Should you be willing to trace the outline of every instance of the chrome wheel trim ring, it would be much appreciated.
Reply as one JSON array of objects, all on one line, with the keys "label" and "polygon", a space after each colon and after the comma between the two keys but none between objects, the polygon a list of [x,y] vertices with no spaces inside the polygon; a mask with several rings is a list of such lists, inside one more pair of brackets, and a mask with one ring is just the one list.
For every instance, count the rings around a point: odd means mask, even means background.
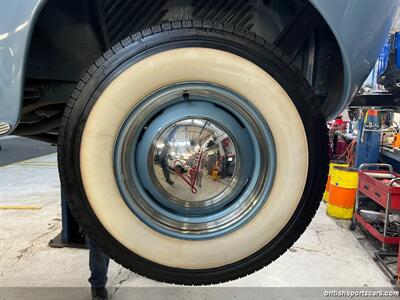
[{"label": "chrome wheel trim ring", "polygon": [[[151,228],[163,234],[177,238],[192,240],[215,238],[238,229],[251,219],[264,204],[272,187],[276,164],[276,155],[273,137],[264,119],[250,102],[234,92],[216,84],[201,82],[186,82],[168,86],[157,91],[145,98],[134,108],[126,119],[121,129],[115,144],[114,153],[114,168],[118,187],[125,202],[135,215]],[[241,164],[241,170],[246,178],[241,177],[235,189],[231,189],[225,199],[207,199],[201,203],[203,207],[186,207],[171,197],[161,199],[157,193],[163,189],[149,189],[149,185],[143,184],[143,176],[152,179],[153,186],[157,187],[154,177],[146,173],[150,164],[148,157],[155,139],[172,123],[189,118],[196,118],[207,119],[229,133],[229,128],[219,122],[217,117],[208,109],[207,113],[200,113],[198,108],[187,116],[177,115],[174,120],[160,128],[154,125],[157,129],[150,138],[151,142],[144,145],[138,140],[147,134],[142,132],[149,130],[160,112],[171,110],[171,116],[177,113],[173,109],[184,103],[182,94],[187,92],[190,96],[190,102],[200,105],[213,105],[215,110],[222,110],[238,123],[244,125],[248,135],[244,140],[251,144],[252,151],[248,148],[240,150],[247,143],[238,143],[234,133],[230,132],[240,153],[246,153],[250,159],[254,158],[254,164]]]}]

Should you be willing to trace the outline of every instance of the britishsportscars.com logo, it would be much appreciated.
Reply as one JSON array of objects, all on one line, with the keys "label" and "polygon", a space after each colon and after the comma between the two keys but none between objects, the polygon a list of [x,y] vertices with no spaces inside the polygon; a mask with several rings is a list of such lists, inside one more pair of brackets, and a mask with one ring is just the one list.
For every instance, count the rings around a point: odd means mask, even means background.
[{"label": "britishsportscars.com logo", "polygon": [[391,290],[379,291],[381,290],[325,290],[324,292],[324,296],[327,297],[346,297],[350,298],[361,297],[399,297],[400,293],[399,291]]}]

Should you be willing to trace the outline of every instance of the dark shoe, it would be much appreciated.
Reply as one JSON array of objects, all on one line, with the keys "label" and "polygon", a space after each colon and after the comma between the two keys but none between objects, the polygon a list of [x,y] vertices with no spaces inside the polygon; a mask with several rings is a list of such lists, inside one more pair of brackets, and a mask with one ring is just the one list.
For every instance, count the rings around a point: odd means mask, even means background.
[{"label": "dark shoe", "polygon": [[107,289],[103,287],[104,288],[91,288],[91,290],[92,300],[108,300],[108,294]]},{"label": "dark shoe", "polygon": [[167,180],[167,182],[169,185],[173,185],[175,183],[171,180]]}]

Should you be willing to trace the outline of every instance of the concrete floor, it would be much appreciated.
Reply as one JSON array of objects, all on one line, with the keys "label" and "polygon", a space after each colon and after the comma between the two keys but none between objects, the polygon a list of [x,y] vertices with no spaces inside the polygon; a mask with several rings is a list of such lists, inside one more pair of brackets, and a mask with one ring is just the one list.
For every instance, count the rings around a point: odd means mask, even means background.
[{"label": "concrete floor", "polygon": [[[48,246],[49,240],[58,234],[61,228],[60,207],[60,193],[56,157],[55,153],[42,157],[5,166],[0,168],[0,205],[12,205],[41,206],[40,210],[0,210],[0,268],[1,272],[0,287],[89,287],[87,280],[89,275],[87,250],[67,249],[55,249]],[[272,264],[260,271],[244,278],[220,285],[226,287],[372,287],[391,287],[390,282],[373,261],[369,252],[356,240],[364,238],[360,232],[353,233],[348,231],[346,223],[337,222],[324,214],[325,205],[322,204],[313,222],[293,247]],[[115,263],[110,263],[109,286],[117,288],[124,287],[164,287],[168,285],[150,280],[133,273]],[[113,298],[120,299],[117,291]],[[82,299],[89,295],[88,289]],[[74,299],[69,296],[65,298]]]},{"label": "concrete floor", "polygon": [[0,166],[4,166],[16,162],[33,158],[42,156],[53,153],[57,151],[57,147],[53,145],[35,140],[27,138],[12,136],[6,136],[0,138]]}]

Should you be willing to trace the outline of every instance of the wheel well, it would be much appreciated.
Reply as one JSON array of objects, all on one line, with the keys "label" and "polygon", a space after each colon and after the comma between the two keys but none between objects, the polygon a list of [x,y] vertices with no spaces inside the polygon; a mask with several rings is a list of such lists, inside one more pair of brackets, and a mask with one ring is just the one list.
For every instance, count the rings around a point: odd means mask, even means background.
[{"label": "wheel well", "polygon": [[333,34],[324,20],[308,0],[150,0],[48,0],[39,17],[34,29],[26,66],[23,112],[20,124],[14,133],[55,142],[58,127],[56,119],[60,118],[66,102],[81,74],[87,68],[105,51],[121,39],[143,28],[165,21],[188,19],[208,19],[230,24],[254,32],[262,38],[280,48],[297,65],[314,89],[319,101],[327,114],[341,94],[343,85],[343,66],[339,47]]}]

